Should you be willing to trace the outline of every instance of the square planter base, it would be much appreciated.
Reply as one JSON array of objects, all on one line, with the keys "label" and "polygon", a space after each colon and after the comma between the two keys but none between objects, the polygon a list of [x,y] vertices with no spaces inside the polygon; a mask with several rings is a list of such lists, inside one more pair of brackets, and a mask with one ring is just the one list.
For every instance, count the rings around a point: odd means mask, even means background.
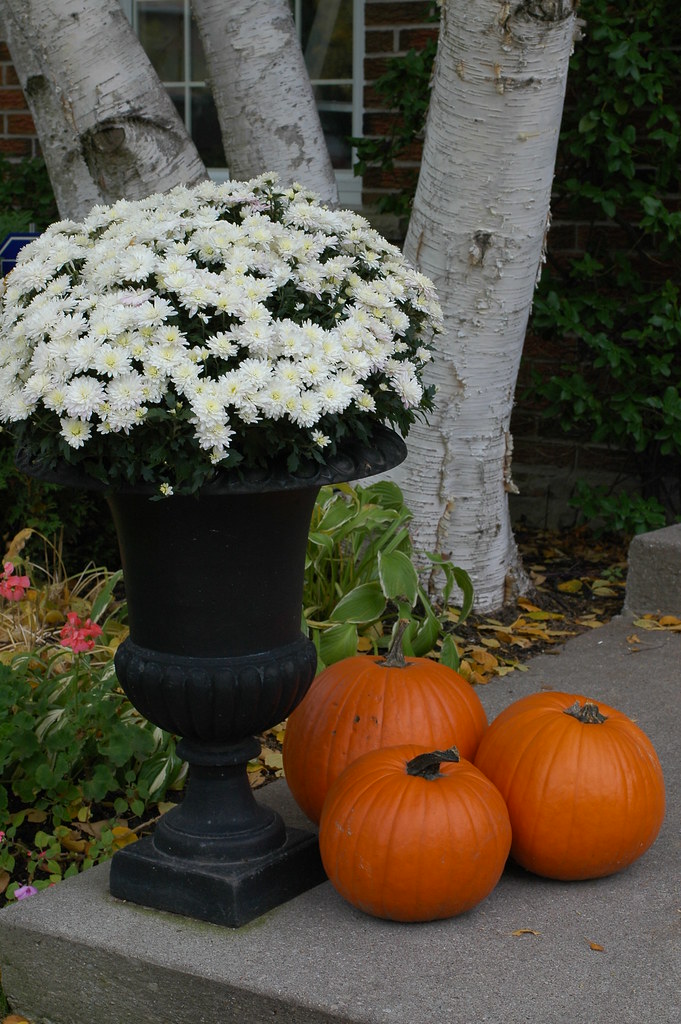
[{"label": "square planter base", "polygon": [[326,880],[319,853],[316,834],[289,827],[284,845],[266,856],[235,862],[202,861],[170,856],[157,850],[150,836],[118,851],[111,861],[110,894],[119,899],[225,926],[237,928]]}]

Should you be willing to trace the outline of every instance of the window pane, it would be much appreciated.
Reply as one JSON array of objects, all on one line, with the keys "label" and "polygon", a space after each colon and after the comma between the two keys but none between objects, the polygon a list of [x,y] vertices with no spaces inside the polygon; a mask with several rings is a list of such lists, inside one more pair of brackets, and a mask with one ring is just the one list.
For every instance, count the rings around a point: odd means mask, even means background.
[{"label": "window pane", "polygon": [[310,77],[314,80],[343,78],[352,80],[352,54],[353,42],[352,19],[353,0],[303,0],[301,15],[301,42]]},{"label": "window pane", "polygon": [[325,85],[313,88],[327,145],[334,168],[349,168],[351,164],[351,147],[347,138],[352,135],[352,86]]},{"label": "window pane", "polygon": [[137,5],[139,38],[155,69],[162,81],[182,81],[184,76],[183,16],[184,8],[183,0],[139,0]]},{"label": "window pane", "polygon": [[205,165],[212,168],[223,168],[227,166],[215,105],[210,91],[207,87],[191,89],[192,105],[192,134],[194,142]]},{"label": "window pane", "polygon": [[191,52],[190,56],[191,64],[191,69],[190,73],[192,81],[204,81],[208,78],[204,51],[196,24],[192,17],[191,24]]}]

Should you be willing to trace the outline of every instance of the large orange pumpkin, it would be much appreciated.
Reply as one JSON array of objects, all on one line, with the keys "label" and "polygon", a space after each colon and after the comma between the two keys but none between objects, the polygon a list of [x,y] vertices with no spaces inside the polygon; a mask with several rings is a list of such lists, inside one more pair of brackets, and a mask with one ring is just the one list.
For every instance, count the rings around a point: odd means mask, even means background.
[{"label": "large orange pumpkin", "polygon": [[665,809],[665,791],[661,767],[651,741],[629,717],[609,706],[581,696],[559,692],[542,692],[520,699],[503,711],[488,728],[475,757],[475,765],[494,782],[507,803],[513,832],[511,855],[516,862],[533,873],[559,880],[578,880],[606,876],[627,867],[650,847],[660,831]]},{"label": "large orange pumpkin", "polygon": [[472,686],[451,668],[426,658],[403,658],[399,634],[386,658],[360,655],[344,659],[328,667],[317,676],[304,699],[288,718],[283,745],[284,770],[289,787],[297,803],[311,820],[318,823],[328,788],[342,770],[358,756],[370,750],[407,742],[421,743],[432,748],[444,748],[456,744],[463,758],[472,759],[487,724],[486,714]]},{"label": "large orange pumpkin", "polygon": [[475,907],[493,890],[503,871],[511,841],[511,830],[507,809],[497,789],[469,762],[459,758],[457,750],[431,751],[419,745],[407,744],[368,752],[353,762],[331,785],[322,814],[319,839],[323,865],[335,889],[353,905],[374,916],[399,921],[428,921],[454,916]]}]

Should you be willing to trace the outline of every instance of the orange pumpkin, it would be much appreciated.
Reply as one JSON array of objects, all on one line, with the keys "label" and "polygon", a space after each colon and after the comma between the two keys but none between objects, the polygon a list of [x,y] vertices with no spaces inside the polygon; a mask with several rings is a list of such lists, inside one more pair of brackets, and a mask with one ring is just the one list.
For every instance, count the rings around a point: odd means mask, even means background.
[{"label": "orange pumpkin", "polygon": [[323,865],[335,889],[354,906],[372,915],[397,921],[429,921],[457,915],[479,904],[493,889],[501,876],[510,848],[511,830],[507,809],[497,789],[469,762],[460,758],[456,749],[430,752],[420,745],[408,744],[368,752],[353,762],[331,785],[322,814],[319,837]]},{"label": "orange pumpkin", "polygon": [[386,658],[361,655],[348,658],[331,665],[317,676],[304,699],[288,718],[283,745],[284,770],[289,787],[297,803],[311,820],[318,824],[328,788],[342,770],[358,756],[372,749],[408,742],[421,743],[429,747],[444,748],[456,743],[462,757],[472,759],[487,724],[487,718],[479,698],[469,683],[447,666],[425,658],[404,658],[401,647],[401,634],[400,630]]},{"label": "orange pumpkin", "polygon": [[518,700],[497,717],[486,732],[475,757],[475,765],[494,782],[507,803],[513,831],[511,854],[516,862],[533,873],[559,880],[578,880],[606,876],[627,867],[649,848],[660,831],[665,809],[665,788],[658,757],[647,735],[622,712],[578,695],[556,692],[542,692]]}]

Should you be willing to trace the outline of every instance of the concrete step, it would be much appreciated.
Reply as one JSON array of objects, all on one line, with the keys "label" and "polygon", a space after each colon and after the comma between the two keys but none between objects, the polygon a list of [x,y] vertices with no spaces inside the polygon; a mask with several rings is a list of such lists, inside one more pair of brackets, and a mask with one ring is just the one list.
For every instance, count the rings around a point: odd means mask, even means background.
[{"label": "concrete step", "polygon": [[[542,688],[569,690],[609,703],[635,718],[657,747],[669,791],[667,818],[656,844],[628,870],[598,881],[567,883],[547,882],[510,866],[489,898],[469,913],[447,921],[407,925],[375,920],[352,908],[326,882],[239,929],[224,928],[117,901],[107,893],[108,866],[100,866],[0,912],[0,959],[3,986],[15,1012],[23,1012],[33,1024],[327,1024],[628,1024],[681,1022],[681,887],[679,825],[681,818],[680,693],[681,634],[659,629],[632,642],[632,615],[628,614],[561,647],[559,655],[534,657],[527,672],[517,671],[478,689],[491,719],[511,701]],[[306,825],[282,781],[260,790],[262,800],[276,807],[291,825]]]}]

